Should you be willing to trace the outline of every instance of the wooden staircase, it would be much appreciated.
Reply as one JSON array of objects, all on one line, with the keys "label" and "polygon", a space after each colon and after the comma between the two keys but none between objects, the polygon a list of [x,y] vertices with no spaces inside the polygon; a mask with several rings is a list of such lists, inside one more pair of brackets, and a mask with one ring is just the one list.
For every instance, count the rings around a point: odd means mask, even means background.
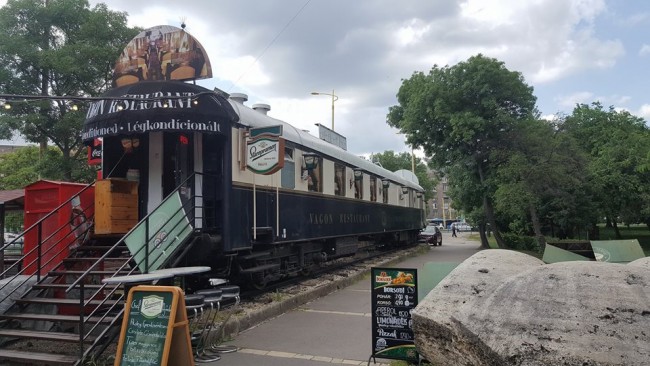
[{"label": "wooden staircase", "polygon": [[[97,238],[88,240],[71,253],[61,264],[43,276],[18,298],[15,302],[4,314],[0,314],[0,339],[5,342],[0,346],[0,365],[6,360],[10,364],[19,364],[76,365],[84,357],[89,358],[101,352],[112,342],[123,311],[124,292],[120,286],[102,284],[100,279],[107,277],[139,273],[129,266],[131,256],[125,245],[110,245],[120,238]],[[18,281],[28,276],[23,275],[12,278]],[[93,263],[96,269],[88,270]],[[75,284],[81,277],[83,280]]]}]

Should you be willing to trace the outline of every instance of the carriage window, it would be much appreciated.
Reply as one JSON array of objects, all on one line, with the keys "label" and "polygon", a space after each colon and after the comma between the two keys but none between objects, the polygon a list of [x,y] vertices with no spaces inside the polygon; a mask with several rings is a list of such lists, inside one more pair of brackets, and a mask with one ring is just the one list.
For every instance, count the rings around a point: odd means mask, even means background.
[{"label": "carriage window", "polygon": [[387,180],[386,182],[382,181],[382,187],[383,199],[383,203],[388,203],[388,196],[389,186],[390,184]]},{"label": "carriage window", "polygon": [[334,187],[334,194],[340,196],[345,196],[346,192],[345,182],[346,170],[344,165],[335,163]]},{"label": "carriage window", "polygon": [[321,157],[314,157],[314,163],[315,167],[312,169],[308,169],[308,174],[307,178],[308,182],[308,190],[312,192],[322,192],[322,161]]},{"label": "carriage window", "polygon": [[360,170],[355,170],[354,173],[354,188],[355,198],[359,199],[363,199],[363,172]]},{"label": "carriage window", "polygon": [[283,188],[294,189],[296,181],[295,174],[295,163],[293,159],[293,149],[285,147],[284,166],[281,170],[281,185]]},{"label": "carriage window", "polygon": [[377,181],[376,177],[372,176],[370,176],[370,199],[372,202],[376,202],[377,200]]}]

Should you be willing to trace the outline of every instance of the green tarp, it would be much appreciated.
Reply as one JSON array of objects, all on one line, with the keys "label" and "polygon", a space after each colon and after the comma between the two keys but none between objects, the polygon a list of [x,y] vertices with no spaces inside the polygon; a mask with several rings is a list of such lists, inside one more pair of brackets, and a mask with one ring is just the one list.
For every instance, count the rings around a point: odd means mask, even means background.
[{"label": "green tarp", "polygon": [[[589,242],[593,253],[593,257],[598,261],[616,263],[627,263],[646,256],[637,239],[631,239],[629,240],[593,240]],[[544,263],[551,263],[569,261],[588,261],[593,259],[591,259],[568,250],[562,249],[550,244],[546,244],[543,259]]]},{"label": "green tarp", "polygon": [[590,259],[581,255],[572,252],[568,250],[562,249],[547,243],[544,252],[542,260],[546,263],[552,263],[570,261],[589,261]]},{"label": "green tarp", "polygon": [[628,240],[592,240],[591,243],[596,259],[601,262],[624,263],[630,262],[645,257],[644,252],[637,239],[632,239]]}]

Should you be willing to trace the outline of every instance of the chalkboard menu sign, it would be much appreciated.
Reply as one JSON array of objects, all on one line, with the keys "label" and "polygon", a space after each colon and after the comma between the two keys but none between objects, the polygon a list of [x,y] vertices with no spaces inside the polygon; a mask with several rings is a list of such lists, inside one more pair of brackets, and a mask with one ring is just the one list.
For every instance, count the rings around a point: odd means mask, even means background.
[{"label": "chalkboard menu sign", "polygon": [[418,299],[417,286],[417,269],[380,268],[371,268],[372,277],[371,281],[372,291],[372,357],[413,361],[417,361],[419,357],[414,344],[414,337],[412,329],[411,310],[417,306]]},{"label": "chalkboard menu sign", "polygon": [[171,286],[137,286],[129,290],[115,362],[114,366],[175,366],[194,365],[191,348],[188,324],[183,292],[180,288]]}]

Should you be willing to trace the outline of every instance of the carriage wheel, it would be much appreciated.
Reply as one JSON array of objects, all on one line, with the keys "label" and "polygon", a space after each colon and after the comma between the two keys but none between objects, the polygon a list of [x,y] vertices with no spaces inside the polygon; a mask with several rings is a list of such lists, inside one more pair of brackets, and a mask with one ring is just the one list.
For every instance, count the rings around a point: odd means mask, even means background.
[{"label": "carriage wheel", "polygon": [[265,275],[264,276],[264,272],[256,272],[251,275],[250,284],[253,288],[258,290],[262,290],[266,288],[268,282]]},{"label": "carriage wheel", "polygon": [[312,265],[309,265],[302,267],[299,272],[301,276],[310,276],[313,272],[313,267]]}]

